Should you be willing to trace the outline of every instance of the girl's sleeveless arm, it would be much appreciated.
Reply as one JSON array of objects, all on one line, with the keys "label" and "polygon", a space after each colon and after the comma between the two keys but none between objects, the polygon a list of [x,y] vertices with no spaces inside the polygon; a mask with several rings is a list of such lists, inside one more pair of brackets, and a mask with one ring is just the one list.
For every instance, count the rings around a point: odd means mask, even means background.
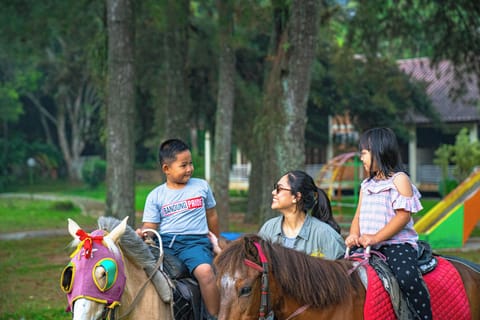
[{"label": "girl's sleeveless arm", "polygon": [[408,176],[404,173],[400,173],[395,176],[393,180],[393,183],[397,189],[399,194],[407,197],[411,197],[413,195],[413,191],[411,182]]}]

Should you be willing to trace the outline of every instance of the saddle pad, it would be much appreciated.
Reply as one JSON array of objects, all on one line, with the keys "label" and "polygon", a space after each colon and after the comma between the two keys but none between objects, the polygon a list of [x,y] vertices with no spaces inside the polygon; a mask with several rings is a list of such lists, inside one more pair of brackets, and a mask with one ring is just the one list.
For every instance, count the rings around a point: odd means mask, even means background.
[{"label": "saddle pad", "polygon": [[[471,319],[470,309],[467,295],[461,278],[458,272],[449,261],[437,256],[438,262],[436,269],[423,276],[430,293],[432,310],[434,319],[456,320]],[[368,284],[365,301],[364,310],[364,319],[368,320],[381,319],[392,320],[396,319],[390,299],[390,298],[381,281],[373,268],[367,265]]]}]

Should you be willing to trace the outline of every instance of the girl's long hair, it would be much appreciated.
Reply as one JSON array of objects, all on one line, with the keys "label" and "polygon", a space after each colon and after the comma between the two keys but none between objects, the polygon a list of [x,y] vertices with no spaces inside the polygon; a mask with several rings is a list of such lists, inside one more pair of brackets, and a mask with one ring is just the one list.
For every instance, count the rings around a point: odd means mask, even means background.
[{"label": "girl's long hair", "polygon": [[365,149],[370,151],[372,156],[372,161],[369,172],[369,178],[371,179],[379,173],[385,177],[389,177],[397,172],[406,172],[402,162],[400,150],[395,133],[389,128],[373,128],[364,132],[361,136],[359,142],[359,150]]}]

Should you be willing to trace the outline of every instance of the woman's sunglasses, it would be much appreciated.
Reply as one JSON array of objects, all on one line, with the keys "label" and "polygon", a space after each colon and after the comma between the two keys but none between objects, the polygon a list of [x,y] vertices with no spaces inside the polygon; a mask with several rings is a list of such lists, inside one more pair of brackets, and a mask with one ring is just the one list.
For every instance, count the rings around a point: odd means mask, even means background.
[{"label": "woman's sunglasses", "polygon": [[276,183],[275,185],[274,183],[273,189],[277,191],[276,192],[277,194],[281,192],[282,190],[291,191],[291,189],[283,187]]}]

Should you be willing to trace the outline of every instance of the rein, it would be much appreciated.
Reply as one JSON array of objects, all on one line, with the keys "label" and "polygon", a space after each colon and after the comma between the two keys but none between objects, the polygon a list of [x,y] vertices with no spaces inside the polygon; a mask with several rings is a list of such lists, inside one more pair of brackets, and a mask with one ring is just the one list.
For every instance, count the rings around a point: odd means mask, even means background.
[{"label": "rein", "polygon": [[[158,270],[162,270],[163,264],[163,257],[164,255],[162,245],[160,244],[157,248],[159,251],[159,256],[155,266],[152,272],[139,290],[137,294],[132,302],[125,312],[119,317],[119,320],[123,319],[131,313],[138,302],[144,291],[147,285],[158,271]],[[144,229],[144,232],[148,232],[146,231],[153,232],[157,237],[159,242],[161,242],[161,238],[157,231],[152,229]],[[166,275],[162,272],[159,273],[166,277]],[[152,242],[149,246],[153,246]]]},{"label": "rein", "polygon": [[142,286],[137,293],[137,294],[134,299],[129,306],[125,311],[119,318],[119,320],[126,318],[133,310],[135,306],[138,302],[140,298],[141,298],[146,287],[156,273],[159,268],[161,267],[163,260],[163,256],[159,256],[159,259],[158,259],[156,264],[154,270],[145,281]]},{"label": "rein", "polygon": [[[262,273],[261,282],[261,302],[259,310],[259,320],[265,320],[265,316],[274,311],[266,312],[270,309],[268,307],[269,293],[268,270],[268,261],[260,245],[257,241],[252,244],[254,244],[257,249],[262,266],[248,259],[244,259],[244,264]],[[311,305],[304,305],[292,313],[286,320],[289,320],[293,318],[307,310]]]},{"label": "rein", "polygon": [[348,275],[350,275],[355,271],[361,266],[363,266],[369,263],[369,260],[372,254],[373,254],[379,257],[383,260],[385,261],[386,257],[381,253],[377,251],[371,251],[371,247],[369,245],[364,251],[356,253],[350,254],[350,248],[348,247],[347,246],[344,258],[344,259],[356,261],[361,260],[350,269],[348,271]]}]

